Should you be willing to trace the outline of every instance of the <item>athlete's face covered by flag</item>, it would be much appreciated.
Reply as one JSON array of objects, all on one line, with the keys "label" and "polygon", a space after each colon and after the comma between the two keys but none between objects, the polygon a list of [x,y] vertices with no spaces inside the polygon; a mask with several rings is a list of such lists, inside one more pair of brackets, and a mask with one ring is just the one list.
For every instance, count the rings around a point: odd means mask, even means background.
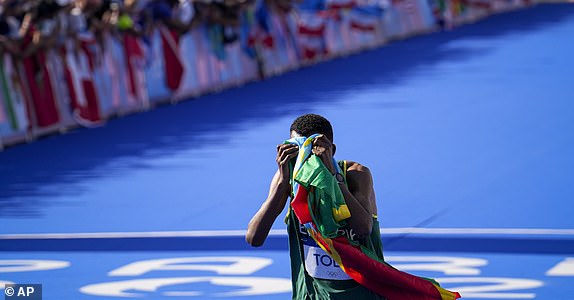
[{"label": "athlete's face covered by flag", "polygon": [[[333,164],[333,157],[336,151],[336,145],[332,143],[332,141],[324,134],[319,133],[319,135],[314,139],[313,144],[312,153],[320,157],[323,162],[328,169],[333,173],[335,172],[335,167]],[[304,137],[304,136],[297,132],[292,129],[290,136],[291,138]]]}]

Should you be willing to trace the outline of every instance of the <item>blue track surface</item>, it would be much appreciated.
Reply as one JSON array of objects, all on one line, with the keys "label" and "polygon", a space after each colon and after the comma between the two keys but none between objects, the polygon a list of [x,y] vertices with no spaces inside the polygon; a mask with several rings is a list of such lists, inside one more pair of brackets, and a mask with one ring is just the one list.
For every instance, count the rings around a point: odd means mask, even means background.
[{"label": "blue track surface", "polygon": [[[446,279],[444,285],[474,294],[463,287],[474,286],[490,292],[522,294],[469,297],[464,299],[574,299],[574,248],[574,183],[574,58],[574,4],[539,5],[531,9],[494,16],[476,24],[449,31],[392,43],[384,48],[322,64],[258,83],[108,122],[103,128],[76,131],[0,152],[0,234],[161,232],[165,231],[242,230],[266,196],[269,180],[275,170],[275,146],[288,136],[289,123],[299,114],[312,112],[324,115],[334,124],[337,158],[359,161],[372,169],[382,227],[388,229],[408,227],[461,229],[459,233],[434,234],[399,232],[385,234],[388,255],[413,257],[418,255],[481,258],[488,262],[472,274],[444,274],[417,269],[413,273]],[[204,271],[152,271],[141,276],[110,276],[108,272],[134,261],[174,257],[247,256],[270,258],[273,264],[252,273],[229,275],[242,277],[289,278],[284,236],[278,234],[265,250],[247,251],[239,236],[204,240],[171,236],[165,240],[148,238],[48,239],[41,237],[0,238],[2,259],[50,259],[71,262],[69,267],[50,271],[10,272],[0,266],[0,280],[43,283],[48,299],[112,299],[79,292],[80,287],[97,283],[147,278],[194,276],[228,276]],[[196,299],[231,290],[208,279],[178,287],[203,293]],[[550,231],[471,234],[464,228],[541,229]],[[477,278],[506,278],[526,280],[519,284],[492,280],[480,283]],[[162,293],[173,289],[147,293],[149,299],[173,299]],[[290,293],[284,292],[252,299],[287,299]],[[273,229],[284,229],[284,223],[277,221]],[[562,262],[559,271],[547,273]],[[462,277],[476,281],[464,283]]]},{"label": "blue track surface", "polygon": [[[188,295],[190,299],[268,299],[277,300],[290,298],[290,288],[289,257],[286,251],[239,251],[175,252],[158,251],[154,252],[113,252],[79,253],[75,252],[31,253],[12,253],[6,259],[47,260],[69,264],[56,269],[40,271],[14,272],[2,275],[11,282],[43,284],[44,299],[127,299],[118,292],[140,295],[137,299],[182,299],[169,294],[175,292],[194,292],[194,296]],[[463,293],[463,299],[547,299],[566,300],[573,298],[572,276],[558,276],[548,272],[566,259],[562,256],[550,255],[443,253],[390,252],[386,254],[387,261],[400,269],[423,276],[437,278],[444,287],[455,289]],[[168,285],[149,290],[151,283],[160,280],[169,281],[184,280],[178,284]],[[170,265],[162,265],[162,269],[141,267],[145,264],[157,264],[160,260],[164,263],[170,259]],[[249,289],[251,295],[241,296],[236,294]],[[253,288],[266,288],[262,292]],[[17,265],[22,262],[12,262]],[[220,293],[234,293],[225,295]]]}]

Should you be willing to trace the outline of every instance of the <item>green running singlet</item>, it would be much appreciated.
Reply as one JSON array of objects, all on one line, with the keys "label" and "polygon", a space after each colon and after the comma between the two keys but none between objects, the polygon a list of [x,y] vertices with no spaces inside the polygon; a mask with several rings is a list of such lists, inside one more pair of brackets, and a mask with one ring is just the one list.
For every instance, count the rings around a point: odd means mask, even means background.
[{"label": "green running singlet", "polygon": [[[293,212],[289,211],[286,221],[288,230],[292,280],[293,300],[344,300],[348,299],[359,300],[385,300],[385,298],[377,295],[350,278],[336,263],[328,254],[321,249],[307,233]],[[373,216],[373,228],[369,237],[362,241],[363,245],[375,252],[379,258],[383,261],[382,244],[377,216]],[[346,236],[353,236],[352,231],[348,225],[344,229]],[[346,161],[338,161],[341,168],[346,175]]]}]

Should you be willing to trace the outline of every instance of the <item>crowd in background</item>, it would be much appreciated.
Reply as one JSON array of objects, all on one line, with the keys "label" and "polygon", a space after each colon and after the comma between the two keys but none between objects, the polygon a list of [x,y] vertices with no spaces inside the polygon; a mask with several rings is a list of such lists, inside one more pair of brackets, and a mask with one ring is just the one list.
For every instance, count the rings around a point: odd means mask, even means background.
[{"label": "crowd in background", "polygon": [[478,18],[500,10],[518,7],[527,4],[524,0],[4,0],[0,1],[0,146],[32,139],[37,136],[65,130],[75,126],[98,126],[111,117],[148,109],[159,102],[180,100],[281,73],[311,63],[381,45],[392,39],[452,26]]}]

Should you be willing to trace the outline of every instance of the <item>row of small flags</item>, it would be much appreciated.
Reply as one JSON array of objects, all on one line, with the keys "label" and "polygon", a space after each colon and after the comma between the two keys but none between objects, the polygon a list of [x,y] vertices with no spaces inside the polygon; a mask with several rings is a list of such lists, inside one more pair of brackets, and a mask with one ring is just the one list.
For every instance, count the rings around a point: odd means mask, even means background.
[{"label": "row of small flags", "polygon": [[[148,109],[163,101],[175,101],[282,73],[310,63],[378,46],[392,39],[436,30],[439,25],[453,26],[501,10],[529,5],[528,0],[401,0],[370,1],[350,0],[328,0],[310,5],[309,0],[287,12],[267,8],[263,1],[243,13],[239,39],[232,43],[224,43],[216,37],[223,29],[204,25],[182,36],[160,24],[152,36],[145,40],[129,35],[105,35],[100,46],[93,35],[83,35],[80,40],[81,48],[73,49],[69,40],[56,49],[45,49],[26,59],[18,60],[5,52],[0,54],[0,145],[16,143],[41,135],[53,133],[77,126],[98,126],[111,117]],[[23,44],[29,44],[35,29],[32,25]]]}]

